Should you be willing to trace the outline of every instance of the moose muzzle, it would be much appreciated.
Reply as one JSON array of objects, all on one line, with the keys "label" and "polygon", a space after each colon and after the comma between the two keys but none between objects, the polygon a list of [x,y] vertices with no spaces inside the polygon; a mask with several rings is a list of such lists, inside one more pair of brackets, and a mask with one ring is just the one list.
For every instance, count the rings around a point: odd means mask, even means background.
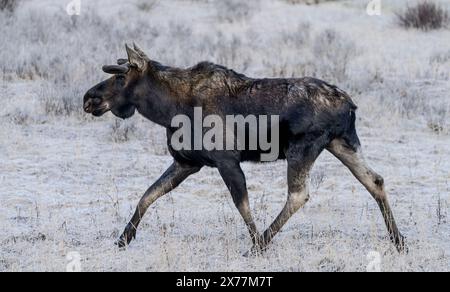
[{"label": "moose muzzle", "polygon": [[90,91],[84,96],[83,101],[84,101],[83,108],[85,112],[90,114],[94,114],[98,112],[106,110],[105,106],[102,105],[102,99],[98,97],[95,97]]}]

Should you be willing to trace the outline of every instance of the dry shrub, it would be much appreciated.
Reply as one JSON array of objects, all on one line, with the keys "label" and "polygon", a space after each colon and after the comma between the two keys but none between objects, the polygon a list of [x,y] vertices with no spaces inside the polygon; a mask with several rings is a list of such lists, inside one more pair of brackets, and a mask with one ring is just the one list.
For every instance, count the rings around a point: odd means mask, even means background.
[{"label": "dry shrub", "polygon": [[238,22],[246,19],[250,17],[252,12],[260,6],[258,6],[259,2],[258,1],[250,0],[245,1],[237,0],[220,0],[216,2],[217,16],[219,20],[224,21],[231,23]]},{"label": "dry shrub", "polygon": [[17,8],[19,1],[17,0],[0,0],[0,11],[3,11],[12,12]]},{"label": "dry shrub", "polygon": [[449,17],[448,12],[437,4],[433,2],[424,1],[419,3],[415,6],[409,7],[403,12],[397,14],[398,20],[401,26],[407,28],[413,28],[420,29],[426,31],[443,28],[448,25],[449,21]]}]

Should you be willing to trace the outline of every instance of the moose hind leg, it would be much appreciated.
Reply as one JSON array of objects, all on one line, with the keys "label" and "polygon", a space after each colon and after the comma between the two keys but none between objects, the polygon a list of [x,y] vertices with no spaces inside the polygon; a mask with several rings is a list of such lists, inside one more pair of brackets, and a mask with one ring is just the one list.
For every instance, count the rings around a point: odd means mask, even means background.
[{"label": "moose hind leg", "polygon": [[347,166],[353,174],[365,187],[376,201],[380,209],[392,241],[395,245],[399,252],[405,251],[406,247],[404,238],[399,231],[390,206],[388,200],[384,185],[384,179],[368,166],[362,153],[360,145],[352,146],[343,139],[334,139],[326,149],[329,151],[340,160],[343,164]]}]

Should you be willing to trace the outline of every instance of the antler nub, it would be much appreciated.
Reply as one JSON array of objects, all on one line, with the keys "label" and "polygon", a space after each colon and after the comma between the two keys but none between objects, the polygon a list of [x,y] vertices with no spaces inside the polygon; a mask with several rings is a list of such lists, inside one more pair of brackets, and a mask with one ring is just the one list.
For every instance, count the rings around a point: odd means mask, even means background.
[{"label": "antler nub", "polygon": [[130,70],[129,66],[123,65],[106,65],[102,67],[102,69],[105,73],[112,74],[125,74]]}]

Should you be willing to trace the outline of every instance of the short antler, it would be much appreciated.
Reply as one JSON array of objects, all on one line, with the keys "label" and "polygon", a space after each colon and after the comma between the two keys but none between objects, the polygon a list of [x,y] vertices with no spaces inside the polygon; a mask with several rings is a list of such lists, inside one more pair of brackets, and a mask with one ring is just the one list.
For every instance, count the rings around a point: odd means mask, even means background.
[{"label": "short antler", "polygon": [[106,65],[102,67],[102,69],[105,73],[112,74],[125,74],[130,70],[129,66],[123,65]]}]

